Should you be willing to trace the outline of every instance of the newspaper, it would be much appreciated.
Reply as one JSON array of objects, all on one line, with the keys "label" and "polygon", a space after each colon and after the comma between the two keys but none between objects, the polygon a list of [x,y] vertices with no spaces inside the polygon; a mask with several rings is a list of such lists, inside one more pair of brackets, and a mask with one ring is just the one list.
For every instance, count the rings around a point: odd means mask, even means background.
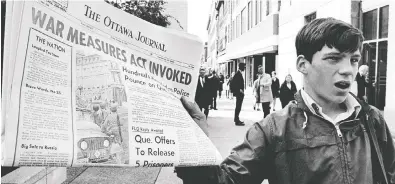
[{"label": "newspaper", "polygon": [[201,53],[203,48],[200,40],[189,34],[153,25],[102,2],[49,1],[16,1],[12,3],[12,17],[6,17],[13,25],[7,27],[9,43],[15,41],[9,49],[10,53],[7,57],[8,78],[3,87],[7,87],[7,93],[2,97],[7,99],[7,104],[2,104],[4,129],[2,138],[2,166],[120,166],[159,167],[217,165],[222,159],[217,149],[184,109],[179,99],[182,95],[191,101],[194,100]]}]

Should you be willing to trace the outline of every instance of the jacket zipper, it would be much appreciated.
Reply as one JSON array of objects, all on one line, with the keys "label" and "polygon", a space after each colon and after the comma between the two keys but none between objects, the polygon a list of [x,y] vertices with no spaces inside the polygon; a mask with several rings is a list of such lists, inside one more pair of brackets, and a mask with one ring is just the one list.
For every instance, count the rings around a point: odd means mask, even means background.
[{"label": "jacket zipper", "polygon": [[338,136],[341,142],[342,156],[343,157],[342,160],[344,161],[345,171],[344,169],[345,173],[346,183],[351,183],[349,179],[349,175],[348,166],[346,159],[346,155],[344,143],[343,135],[339,127],[341,123],[342,124],[348,122],[355,121],[359,119],[357,118],[352,120],[342,121],[335,125],[331,122],[320,116],[313,113],[312,112],[313,116],[315,116],[326,122],[331,124],[334,125]]},{"label": "jacket zipper", "polygon": [[342,154],[341,154],[343,158],[342,158],[344,162],[344,164],[345,170],[344,168],[345,173],[346,183],[350,183],[349,176],[348,166],[347,161],[346,154],[347,156],[345,149],[346,149],[345,145],[345,141],[344,140],[341,132],[339,128],[339,125],[336,125],[338,132],[338,136],[341,142],[341,146]]},{"label": "jacket zipper", "polygon": [[338,137],[340,137],[340,138],[344,136],[342,134],[339,127],[340,125],[341,124],[353,121],[359,120],[359,118],[357,118],[352,120],[342,121],[340,122],[336,125],[335,126],[337,133]]},{"label": "jacket zipper", "polygon": [[335,125],[335,126],[337,133],[338,137],[341,138],[341,141],[343,136],[340,130],[339,125]]}]

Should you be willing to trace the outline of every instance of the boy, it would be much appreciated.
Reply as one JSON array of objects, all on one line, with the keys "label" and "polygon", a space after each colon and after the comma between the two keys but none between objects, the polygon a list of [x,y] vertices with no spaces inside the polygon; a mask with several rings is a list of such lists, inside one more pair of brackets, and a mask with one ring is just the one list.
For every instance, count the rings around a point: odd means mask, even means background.
[{"label": "boy", "polygon": [[[296,38],[297,61],[296,66],[298,71],[303,74],[303,82],[304,88],[295,95],[295,100],[283,109],[272,113],[261,122],[254,124],[248,131],[242,144],[234,148],[231,153],[218,168],[205,168],[208,170],[217,171],[216,183],[261,183],[265,178],[271,183],[287,184],[292,183],[303,184],[307,183],[332,184],[350,184],[395,183],[395,154],[393,140],[383,117],[377,109],[357,99],[349,93],[351,84],[355,77],[357,72],[358,63],[361,57],[360,49],[364,38],[359,30],[342,21],[331,18],[322,18],[313,21],[303,27],[299,32]],[[184,173],[192,173],[194,168],[177,168],[178,176],[183,179],[187,176],[195,178],[194,182],[211,182],[195,172],[193,176]],[[204,119],[199,119],[199,115],[193,114],[197,107],[181,98],[184,106],[198,124],[205,124]]]}]

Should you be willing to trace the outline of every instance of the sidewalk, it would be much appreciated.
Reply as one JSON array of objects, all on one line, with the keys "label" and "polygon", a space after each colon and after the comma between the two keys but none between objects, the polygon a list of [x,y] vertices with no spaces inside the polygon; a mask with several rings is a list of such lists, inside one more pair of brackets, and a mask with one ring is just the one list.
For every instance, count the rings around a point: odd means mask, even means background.
[{"label": "sidewalk", "polygon": [[[223,95],[221,99],[217,99],[217,110],[210,110],[208,115],[209,137],[221,154],[223,158],[229,155],[232,148],[243,141],[246,132],[251,125],[259,120],[263,119],[263,114],[261,106],[259,111],[253,110],[253,106],[254,98],[251,92],[247,90],[246,95],[243,102],[242,110],[240,114],[240,120],[244,122],[246,126],[235,126],[234,121],[233,123],[235,104],[235,98],[232,100],[224,98]],[[182,184],[182,180],[179,179],[173,171],[173,168],[162,168],[160,172],[157,180],[155,184]],[[266,180],[263,184],[267,184]]]}]

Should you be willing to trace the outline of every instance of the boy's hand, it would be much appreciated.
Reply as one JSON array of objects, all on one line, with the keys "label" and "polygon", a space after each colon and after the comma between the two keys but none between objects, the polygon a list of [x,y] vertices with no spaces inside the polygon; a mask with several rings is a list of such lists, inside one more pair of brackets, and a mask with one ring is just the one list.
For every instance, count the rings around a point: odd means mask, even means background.
[{"label": "boy's hand", "polygon": [[[175,171],[173,171],[177,173],[177,176],[183,180],[183,183],[218,183],[218,175],[220,170],[219,166],[203,166],[195,167],[197,166],[193,167],[175,167]],[[208,125],[207,123],[205,114],[200,111],[200,109],[197,104],[189,101],[184,97],[181,97],[181,101],[184,107],[195,122],[204,132],[208,137]]]},{"label": "boy's hand", "polygon": [[182,104],[192,118],[195,122],[204,132],[208,137],[208,125],[207,123],[205,114],[200,111],[200,109],[197,104],[189,101],[183,96],[182,95],[181,100]]}]

